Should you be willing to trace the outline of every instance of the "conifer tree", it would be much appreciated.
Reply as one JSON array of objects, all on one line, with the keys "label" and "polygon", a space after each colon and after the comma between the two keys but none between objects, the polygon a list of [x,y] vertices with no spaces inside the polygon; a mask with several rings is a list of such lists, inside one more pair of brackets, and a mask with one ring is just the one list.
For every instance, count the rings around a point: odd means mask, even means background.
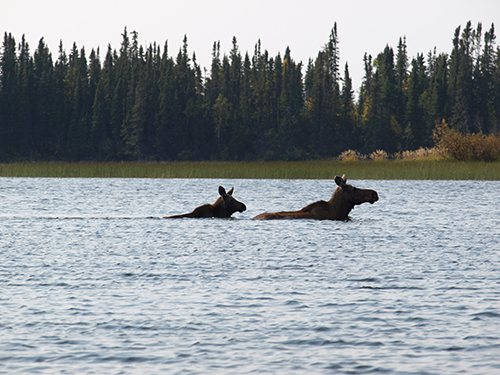
[{"label": "conifer tree", "polygon": [[39,42],[38,47],[34,54],[34,77],[35,93],[34,102],[35,106],[34,121],[36,125],[34,129],[34,146],[39,158],[46,158],[55,154],[56,150],[54,142],[57,135],[53,132],[57,129],[54,123],[57,102],[55,101],[54,88],[54,68],[51,54],[42,37]]},{"label": "conifer tree", "polygon": [[99,72],[99,78],[95,90],[94,99],[92,109],[92,124],[90,134],[92,153],[97,160],[104,160],[111,157],[111,141],[110,118],[111,104],[114,87],[114,83],[112,78],[113,74],[113,53],[109,45],[102,68]]},{"label": "conifer tree", "polygon": [[268,129],[272,128],[272,90],[273,86],[272,77],[272,68],[274,64],[267,51],[261,52],[260,39],[255,46],[254,55],[252,59],[253,64],[252,69],[252,103],[254,111],[251,132],[256,151],[256,155],[260,158],[269,158],[271,153],[269,149],[270,143]]},{"label": "conifer tree", "polygon": [[334,156],[339,152],[337,115],[340,107],[339,64],[338,39],[336,23],[335,23],[326,46],[319,52],[314,64],[310,64],[306,73],[306,97],[307,105],[306,114],[309,130],[312,136],[310,141],[313,148],[317,155],[323,157],[329,157]]},{"label": "conifer tree", "polygon": [[406,37],[404,37],[399,39],[397,50],[396,59],[395,73],[396,87],[395,97],[396,103],[396,118],[399,123],[403,123],[404,121],[406,104],[406,97],[405,92],[407,85],[409,65],[407,53]]},{"label": "conifer tree", "polygon": [[282,86],[279,94],[278,109],[278,127],[277,141],[283,158],[290,159],[297,159],[303,157],[304,137],[305,134],[302,123],[302,113],[304,104],[301,65],[296,63],[292,58],[290,49],[287,46],[283,60],[281,72],[282,78]]},{"label": "conifer tree", "polygon": [[17,109],[19,114],[17,124],[14,124],[13,135],[13,140],[18,148],[21,157],[27,159],[32,157],[34,139],[33,134],[35,126],[34,119],[34,110],[35,106],[34,99],[34,82],[33,59],[30,55],[29,46],[23,34],[20,45],[17,69],[18,90]]},{"label": "conifer tree", "polygon": [[495,34],[494,25],[492,24],[489,30],[484,33],[484,46],[478,62],[478,67],[475,79],[477,90],[476,96],[477,100],[476,106],[477,110],[477,121],[481,132],[485,134],[494,134],[498,131],[497,118],[497,110],[494,103],[499,100],[498,95],[498,85],[495,81],[495,54],[496,56],[495,45],[496,36]]},{"label": "conifer tree", "polygon": [[[374,117],[374,113],[372,101],[373,68],[372,56],[365,53],[363,57],[364,69],[364,75],[359,94],[357,105],[357,109],[359,121],[358,127],[366,129],[368,124],[371,123]],[[367,135],[365,131],[362,131],[359,139],[358,140],[358,145],[363,145],[367,144]]]},{"label": "conifer tree", "polygon": [[339,149],[341,152],[345,150],[357,148],[358,143],[357,140],[359,136],[357,127],[356,126],[356,113],[354,99],[354,93],[352,85],[352,80],[349,71],[348,63],[345,64],[343,83],[340,100],[341,104],[339,118]]},{"label": "conifer tree", "polygon": [[172,134],[175,118],[173,110],[175,103],[175,71],[174,73],[175,64],[173,60],[168,54],[168,43],[165,42],[162,55],[160,72],[158,80],[158,91],[159,95],[158,102],[158,111],[155,117],[155,148],[157,157],[164,160],[167,159],[171,160],[175,159],[174,150],[175,139]]},{"label": "conifer tree", "polygon": [[453,40],[453,48],[450,60],[450,67],[449,94],[451,109],[451,126],[461,132],[466,133],[471,131],[471,116],[470,105],[472,97],[473,85],[472,79],[473,63],[471,54],[472,50],[472,29],[470,20],[460,35],[460,27],[456,28],[455,36]]},{"label": "conifer tree", "polygon": [[432,127],[428,127],[425,123],[423,103],[421,101],[425,91],[427,90],[427,82],[426,69],[424,63],[424,58],[422,54],[417,54],[417,57],[412,60],[412,66],[408,81],[407,95],[407,101],[405,117],[405,135],[411,134],[411,140],[406,138],[405,149],[412,149],[415,145],[422,146],[431,146]]},{"label": "conifer tree", "polygon": [[253,101],[252,90],[253,78],[251,60],[248,51],[245,55],[243,62],[241,87],[241,91],[239,107],[240,108],[239,119],[241,122],[242,152],[242,158],[246,159],[254,157],[255,151],[252,135],[253,119],[253,110],[252,99]]},{"label": "conifer tree", "polygon": [[442,119],[448,118],[447,95],[448,82],[449,78],[448,63],[449,59],[447,54],[443,53],[436,55],[435,49],[433,53],[429,52],[428,57],[428,71],[429,87],[424,102],[427,123],[432,127],[436,124],[441,123]]},{"label": "conifer tree", "polygon": [[392,49],[387,45],[383,52],[377,56],[375,65],[376,69],[370,89],[371,90],[369,102],[371,112],[369,121],[365,122],[365,129],[367,137],[366,142],[367,151],[369,152],[381,149],[391,153],[397,151],[401,146],[402,129],[397,119],[396,96],[397,90],[394,65],[394,54]]},{"label": "conifer tree", "polygon": [[10,160],[17,156],[19,149],[17,144],[18,130],[17,126],[18,106],[18,95],[17,58],[16,45],[15,38],[10,34],[5,33],[2,48],[0,63],[0,159],[5,160]]}]

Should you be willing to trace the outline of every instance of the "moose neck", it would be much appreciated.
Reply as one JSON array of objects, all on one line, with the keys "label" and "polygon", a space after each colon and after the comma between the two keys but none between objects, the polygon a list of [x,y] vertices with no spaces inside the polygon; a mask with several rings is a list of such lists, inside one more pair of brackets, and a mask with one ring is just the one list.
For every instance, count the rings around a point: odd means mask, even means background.
[{"label": "moose neck", "polygon": [[227,208],[226,208],[222,199],[223,198],[219,198],[212,206],[213,213],[215,217],[225,218],[230,217],[232,213],[228,212]]},{"label": "moose neck", "polygon": [[331,209],[332,214],[335,216],[334,219],[343,220],[347,219],[350,212],[354,207],[354,204],[346,201],[342,188],[338,187],[333,194],[329,202],[328,203]]}]

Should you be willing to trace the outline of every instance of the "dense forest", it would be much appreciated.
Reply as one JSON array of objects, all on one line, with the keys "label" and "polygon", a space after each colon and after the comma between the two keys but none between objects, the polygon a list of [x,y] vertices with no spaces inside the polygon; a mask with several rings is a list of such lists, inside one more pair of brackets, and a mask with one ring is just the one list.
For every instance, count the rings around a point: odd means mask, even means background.
[{"label": "dense forest", "polygon": [[0,61],[0,161],[37,160],[294,160],[335,157],[349,148],[366,153],[381,149],[389,153],[433,145],[432,129],[444,119],[450,127],[462,133],[496,134],[500,129],[500,49],[495,42],[494,24],[484,34],[480,23],[475,29],[469,21],[465,26],[455,28],[451,54],[431,52],[410,58],[407,54],[406,39],[401,37],[395,50],[388,46],[374,58],[365,53],[363,81],[356,97],[348,67],[340,67],[339,42],[336,23],[323,49],[305,65],[294,60],[289,49],[273,58],[257,41],[252,57],[247,53],[242,57],[235,37],[229,54],[221,54],[219,41],[213,44],[211,67],[204,69],[198,65],[195,53],[189,56],[187,36],[176,56],[169,55],[168,44],[143,46],[138,44],[138,33],[124,30],[119,51],[108,48],[102,62],[99,50],[92,49],[90,53],[74,44],[68,55],[61,42],[56,61],[42,38],[32,56],[24,37],[18,45],[11,34],[5,32]]}]

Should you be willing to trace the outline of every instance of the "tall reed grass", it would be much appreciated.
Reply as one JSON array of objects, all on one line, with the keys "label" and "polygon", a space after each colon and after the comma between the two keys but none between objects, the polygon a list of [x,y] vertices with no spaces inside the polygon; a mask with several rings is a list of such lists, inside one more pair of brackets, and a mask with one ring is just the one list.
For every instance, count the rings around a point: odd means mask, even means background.
[{"label": "tall reed grass", "polygon": [[332,179],[336,175],[346,174],[349,179],[423,179],[446,180],[500,180],[500,162],[461,162],[442,159],[438,160],[424,160],[414,159],[380,160],[375,161],[363,160],[342,161],[338,160],[321,161],[279,162],[141,162],[127,163],[123,162],[111,163],[74,163],[52,162],[16,163],[0,164],[0,176],[5,177],[81,177],[118,178],[239,178],[262,179]]}]

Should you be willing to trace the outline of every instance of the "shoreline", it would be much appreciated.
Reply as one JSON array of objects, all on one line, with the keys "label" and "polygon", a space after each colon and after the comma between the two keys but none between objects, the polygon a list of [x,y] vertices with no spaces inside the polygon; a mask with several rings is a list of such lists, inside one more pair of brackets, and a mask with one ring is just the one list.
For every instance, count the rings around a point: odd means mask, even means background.
[{"label": "shoreline", "polygon": [[348,179],[399,180],[500,180],[500,162],[466,162],[446,160],[404,160],[362,161],[315,160],[305,161],[276,161],[230,162],[205,161],[199,162],[28,162],[0,163],[0,177],[43,177],[66,178],[76,177],[87,178],[211,178],[276,179],[332,179],[337,175],[346,174]]}]

